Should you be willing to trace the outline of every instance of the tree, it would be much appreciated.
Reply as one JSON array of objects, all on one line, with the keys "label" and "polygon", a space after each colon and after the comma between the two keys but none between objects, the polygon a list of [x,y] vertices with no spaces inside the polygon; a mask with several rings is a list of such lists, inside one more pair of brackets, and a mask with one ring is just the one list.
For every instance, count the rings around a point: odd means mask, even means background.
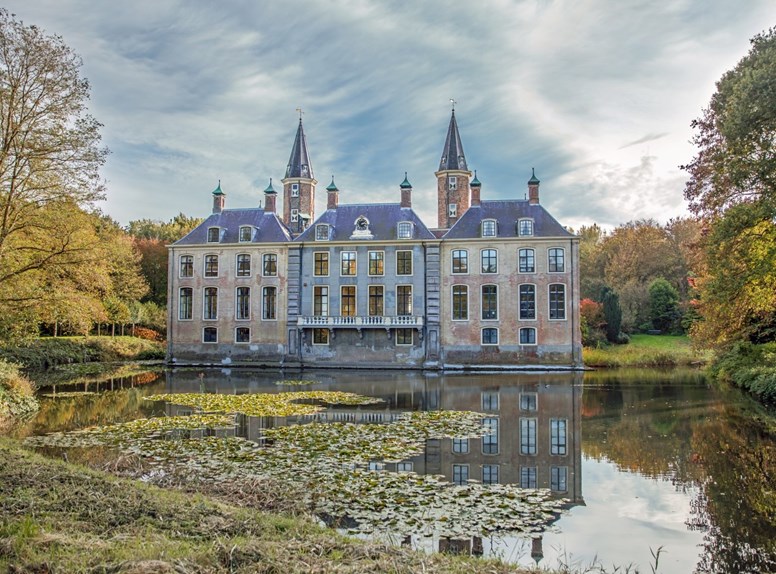
[{"label": "tree", "polygon": [[650,313],[652,324],[654,328],[664,332],[670,332],[676,330],[680,318],[679,303],[679,294],[675,288],[667,281],[663,278],[657,278],[649,286],[650,308]]},{"label": "tree", "polygon": [[84,215],[82,210],[103,196],[103,183],[98,173],[109,151],[100,145],[99,123],[86,112],[90,84],[79,75],[82,60],[57,36],[48,36],[35,26],[27,26],[0,8],[0,315],[9,335],[16,335],[20,324],[28,326],[35,320],[44,300],[51,299],[53,282],[61,280],[73,286],[80,281],[78,268],[95,264],[98,245],[89,229],[82,226]]},{"label": "tree", "polygon": [[614,343],[620,341],[620,337],[622,321],[622,311],[619,302],[619,296],[611,289],[607,287],[603,289],[602,297],[602,301],[604,317],[606,321],[606,336],[609,341]]},{"label": "tree", "polygon": [[752,38],[750,51],[733,70],[726,72],[717,84],[717,90],[701,117],[691,124],[696,131],[693,141],[699,150],[691,163],[683,167],[691,175],[684,192],[692,210],[704,219],[706,233],[702,243],[704,257],[703,268],[696,284],[700,295],[698,308],[704,320],[695,324],[693,334],[706,343],[726,346],[737,340],[768,340],[776,336],[776,298],[773,293],[776,286],[776,232],[773,225],[776,220],[776,28]]}]

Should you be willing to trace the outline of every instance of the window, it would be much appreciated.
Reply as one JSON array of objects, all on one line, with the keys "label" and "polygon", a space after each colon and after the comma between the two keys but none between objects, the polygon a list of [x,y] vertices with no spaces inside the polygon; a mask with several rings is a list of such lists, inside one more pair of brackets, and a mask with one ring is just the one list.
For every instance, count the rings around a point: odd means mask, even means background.
[{"label": "window", "polygon": [[181,278],[193,277],[193,255],[182,255],[180,258],[180,270],[179,274]]},{"label": "window", "polygon": [[317,224],[316,227],[316,233],[315,237],[316,241],[325,241],[329,240],[329,224]]},{"label": "window", "polygon": [[448,217],[453,218],[457,217],[457,204],[448,204]]},{"label": "window", "polygon": [[297,183],[292,183],[291,186],[291,197],[298,197],[299,195],[299,184]]},{"label": "window", "polygon": [[217,328],[213,327],[205,327],[203,330],[203,339],[202,339],[204,343],[218,343]]},{"label": "window", "polygon": [[[313,291],[313,316],[328,316],[328,286],[314,286]],[[328,334],[326,343],[328,345]]]},{"label": "window", "polygon": [[329,345],[329,330],[321,328],[314,328],[313,331],[313,345]]},{"label": "window", "polygon": [[383,471],[385,468],[385,463],[373,461],[368,462],[368,470],[373,471]]},{"label": "window", "polygon": [[494,328],[484,328],[481,333],[481,337],[482,345],[498,345],[498,329]]},{"label": "window", "polygon": [[380,251],[369,251],[368,256],[369,265],[368,270],[368,274],[371,276],[382,276],[384,273],[384,252]]},{"label": "window", "polygon": [[521,219],[518,223],[518,236],[533,236],[533,220],[529,219]]},{"label": "window", "polygon": [[565,272],[565,254],[564,249],[560,248],[550,248],[548,251],[548,272]]},{"label": "window", "polygon": [[314,255],[314,276],[329,276],[329,252],[315,252]]},{"label": "window", "polygon": [[411,462],[401,462],[397,463],[397,472],[402,473],[412,472],[414,467],[413,466],[413,462],[409,461]]},{"label": "window", "polygon": [[204,273],[205,277],[218,277],[218,255],[206,255],[204,261]]},{"label": "window", "polygon": [[413,224],[410,222],[398,222],[397,234],[399,239],[409,239],[413,237]]},{"label": "window", "polygon": [[482,438],[482,450],[483,454],[498,454],[499,450],[499,431],[498,418],[493,417],[483,418],[482,423],[487,432]]},{"label": "window", "polygon": [[536,328],[519,328],[519,343],[522,345],[536,345]]},{"label": "window", "polygon": [[537,393],[520,393],[520,410],[531,411],[537,411],[538,405],[538,397]]},{"label": "window", "polygon": [[520,467],[520,488],[531,489],[537,488],[537,467]]},{"label": "window", "polygon": [[290,218],[291,222],[298,222],[299,218],[299,210],[295,208],[291,210],[291,216]]},{"label": "window", "polygon": [[241,226],[239,229],[239,242],[249,242],[252,240],[253,230],[252,226]]},{"label": "window", "polygon": [[452,285],[452,320],[468,320],[468,286],[462,285]]},{"label": "window", "polygon": [[401,328],[396,330],[396,345],[405,345],[409,346],[413,345],[413,329],[409,328]]},{"label": "window", "polygon": [[469,479],[469,465],[465,464],[452,464],[452,471],[453,483],[457,485],[463,485],[467,483]]},{"label": "window", "polygon": [[341,276],[352,276],[356,275],[356,252],[350,251],[343,251],[341,254]]},{"label": "window", "polygon": [[277,262],[278,258],[277,254],[273,253],[268,253],[263,255],[263,270],[262,272],[263,276],[277,276]]},{"label": "window", "polygon": [[551,284],[549,287],[549,318],[557,320],[565,320],[565,284]]},{"label": "window", "polygon": [[519,320],[536,320],[536,315],[535,286],[530,284],[524,284],[519,286]]},{"label": "window", "polygon": [[219,242],[220,236],[220,228],[216,227],[209,227],[207,234],[207,242]]},{"label": "window", "polygon": [[251,256],[248,254],[238,254],[237,256],[236,275],[239,277],[245,277],[250,276],[251,272]]},{"label": "window", "polygon": [[482,484],[499,484],[499,465],[482,465]]},{"label": "window", "polygon": [[497,251],[494,249],[482,249],[481,252],[481,273],[490,274],[497,273]]},{"label": "window", "polygon": [[379,285],[373,285],[369,287],[369,297],[368,308],[369,316],[384,316],[384,287]]},{"label": "window", "polygon": [[217,295],[218,289],[213,287],[208,287],[204,289],[203,312],[203,320],[213,320],[217,319],[217,312],[218,304]]},{"label": "window", "polygon": [[452,438],[452,452],[459,454],[464,454],[469,452],[469,442],[468,438]]},{"label": "window", "polygon": [[351,317],[356,316],[356,286],[341,286],[340,313],[341,316],[347,316]]},{"label": "window", "polygon": [[464,274],[468,273],[468,251],[464,249],[452,250],[452,273],[457,274]]},{"label": "window", "polygon": [[496,220],[488,219],[490,220],[483,220],[481,223],[481,237],[496,237],[497,233],[497,227]]},{"label": "window", "polygon": [[237,320],[246,320],[250,319],[250,287],[238,287],[236,291],[236,299],[235,314]]},{"label": "window", "polygon": [[448,177],[448,189],[451,190],[457,190],[457,176],[452,176]]},{"label": "window", "polygon": [[413,256],[412,251],[396,251],[397,267],[396,275],[413,275]]},{"label": "window", "polygon": [[563,456],[567,454],[567,419],[550,419],[550,454]]},{"label": "window", "polygon": [[499,410],[499,391],[481,391],[481,399],[482,409],[486,411],[495,411]]},{"label": "window", "polygon": [[537,455],[537,420],[533,418],[520,418],[520,454],[525,455]]},{"label": "window", "polygon": [[192,288],[187,287],[179,289],[179,320],[191,320],[193,315],[193,292]]},{"label": "window", "polygon": [[519,249],[518,256],[519,254],[519,269],[518,269],[520,273],[535,273],[535,255],[533,249]]},{"label": "window", "polygon": [[235,331],[235,343],[250,343],[250,328],[246,327],[237,327]]},{"label": "window", "polygon": [[481,288],[481,316],[482,320],[498,320],[497,285],[483,285]]},{"label": "window", "polygon": [[552,491],[563,492],[567,492],[567,467],[551,467],[551,478],[550,485]]},{"label": "window", "polygon": [[396,286],[396,294],[397,316],[403,316],[412,315],[412,286]]},{"label": "window", "polygon": [[262,320],[274,320],[278,317],[276,315],[277,301],[277,287],[263,287],[262,292]]}]

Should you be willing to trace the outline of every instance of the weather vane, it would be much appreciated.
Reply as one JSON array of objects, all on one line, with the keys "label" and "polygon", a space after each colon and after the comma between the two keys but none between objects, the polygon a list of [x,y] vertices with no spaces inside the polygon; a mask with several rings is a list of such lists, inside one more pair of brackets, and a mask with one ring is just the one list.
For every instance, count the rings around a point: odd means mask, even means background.
[{"label": "weather vane", "polygon": [[455,106],[457,102],[455,99],[451,98],[450,97],[450,100],[452,107],[453,112],[455,108]]},{"label": "weather vane", "polygon": [[299,107],[295,110],[299,113],[299,117],[300,121],[302,120],[302,116],[304,112],[303,111],[301,107]]}]

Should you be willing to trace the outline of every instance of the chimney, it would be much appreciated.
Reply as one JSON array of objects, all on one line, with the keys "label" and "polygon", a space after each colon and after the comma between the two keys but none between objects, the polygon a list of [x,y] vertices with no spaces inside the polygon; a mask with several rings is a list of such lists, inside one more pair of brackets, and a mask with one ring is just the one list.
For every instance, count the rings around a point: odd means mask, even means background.
[{"label": "chimney", "polygon": [[265,213],[276,213],[276,203],[277,193],[274,189],[272,182],[272,177],[270,179],[268,187],[264,190],[265,198],[265,207],[264,209]]},{"label": "chimney", "polygon": [[404,180],[400,185],[401,194],[400,205],[403,208],[412,208],[411,194],[412,196],[412,186],[407,178],[407,172],[405,172],[405,176]]},{"label": "chimney", "polygon": [[327,210],[336,210],[338,205],[338,195],[339,191],[334,181],[334,177],[332,174],[332,181],[326,189],[327,191]]},{"label": "chimney", "polygon": [[474,179],[470,182],[471,196],[471,207],[476,207],[481,205],[481,184],[477,177],[477,173],[475,169]]},{"label": "chimney", "polygon": [[529,200],[529,205],[539,205],[539,187],[540,181],[535,175],[534,168],[532,168],[532,177],[528,180]]},{"label": "chimney", "polygon": [[213,214],[218,214],[222,212],[225,206],[225,193],[221,190],[220,185],[220,180],[219,180],[217,188],[212,192],[213,196]]}]

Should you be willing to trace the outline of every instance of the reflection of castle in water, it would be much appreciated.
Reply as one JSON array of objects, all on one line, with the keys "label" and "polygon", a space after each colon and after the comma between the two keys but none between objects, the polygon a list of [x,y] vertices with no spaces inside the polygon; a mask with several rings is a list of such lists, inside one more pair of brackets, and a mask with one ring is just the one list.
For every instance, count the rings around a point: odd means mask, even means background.
[{"label": "reflection of castle in water", "polygon": [[[325,422],[388,423],[407,411],[459,410],[483,412],[483,422],[492,432],[481,438],[428,440],[424,454],[396,463],[373,462],[370,466],[378,470],[444,475],[450,482],[461,484],[473,480],[489,483],[513,484],[525,488],[545,488],[570,501],[569,507],[584,504],[581,486],[581,419],[582,373],[525,374],[427,375],[421,373],[325,372],[305,373],[303,378],[318,381],[313,387],[292,387],[275,384],[282,376],[277,373],[229,370],[223,371],[173,371],[168,374],[168,392],[253,393],[271,393],[300,390],[345,391],[383,399],[384,403],[354,407],[334,405],[315,415],[295,417],[241,417],[237,434],[262,443],[262,431],[267,428],[318,421]],[[167,406],[169,414],[182,414],[192,412],[187,408]],[[541,541],[532,553],[541,556]]]}]

